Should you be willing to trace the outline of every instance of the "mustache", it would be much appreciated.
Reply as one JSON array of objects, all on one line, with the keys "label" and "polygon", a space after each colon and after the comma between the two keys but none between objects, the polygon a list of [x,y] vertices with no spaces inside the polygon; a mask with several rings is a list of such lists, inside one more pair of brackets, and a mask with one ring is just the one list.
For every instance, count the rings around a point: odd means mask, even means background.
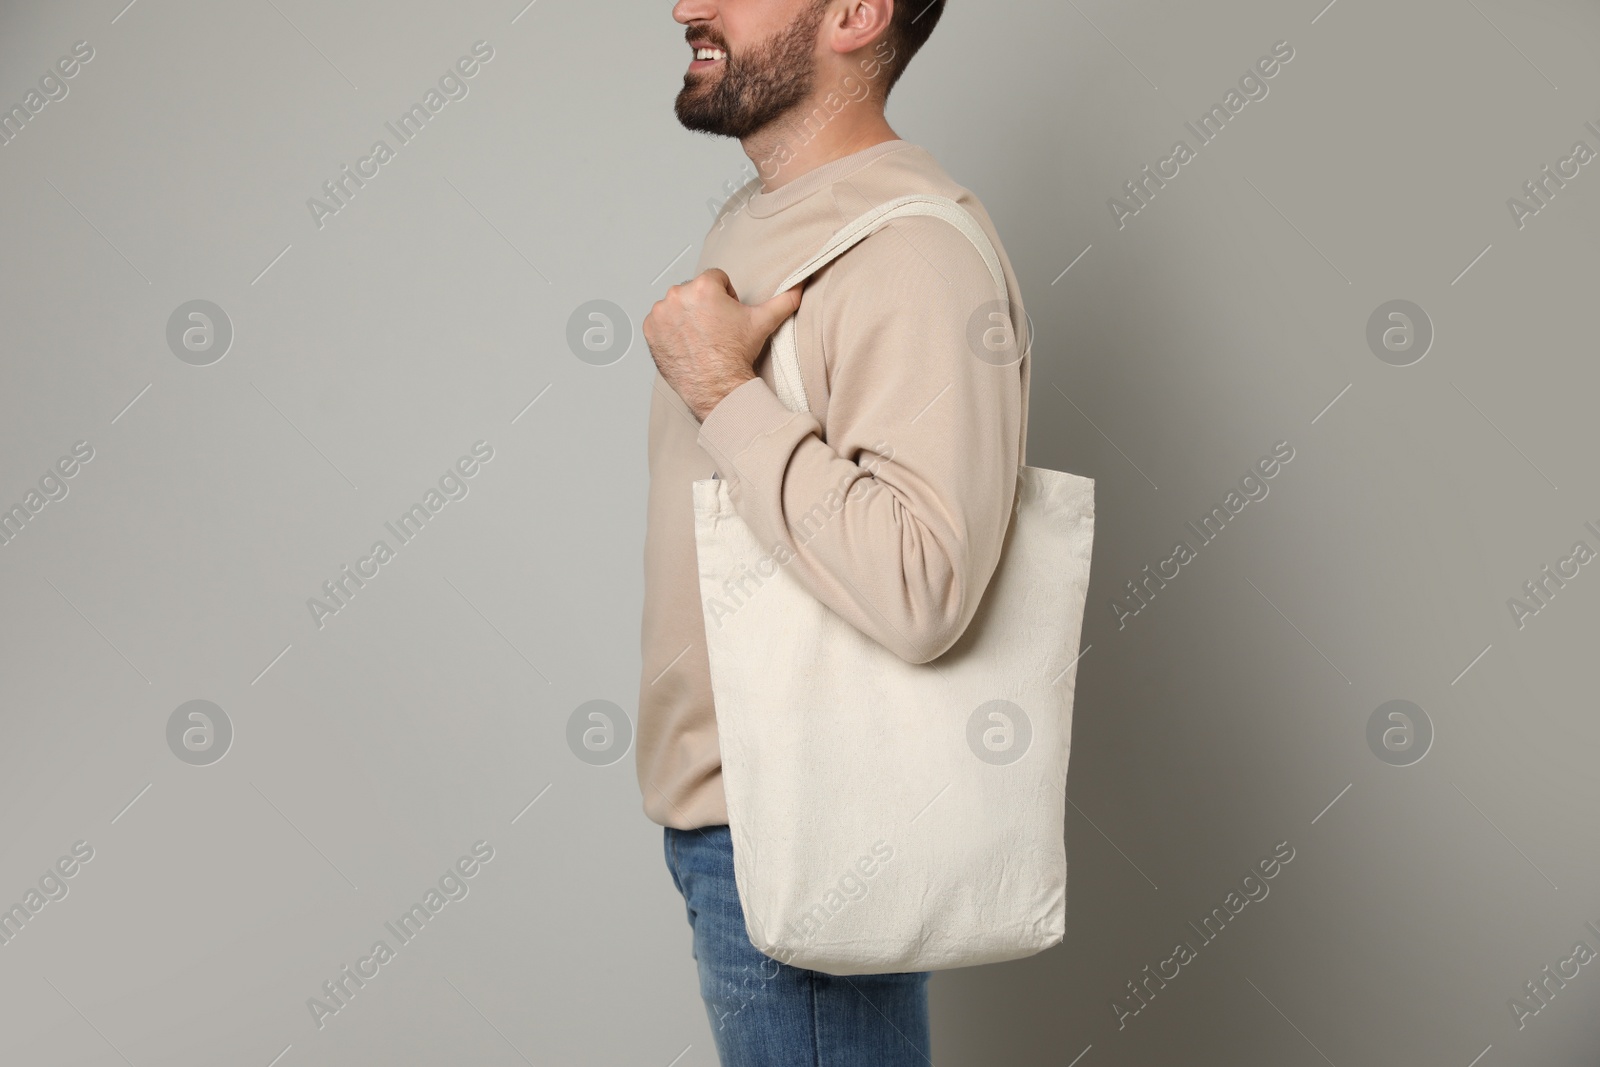
[{"label": "mustache", "polygon": [[710,46],[718,48],[731,56],[731,50],[719,33],[691,28],[686,30],[685,39],[686,44],[698,38]]}]

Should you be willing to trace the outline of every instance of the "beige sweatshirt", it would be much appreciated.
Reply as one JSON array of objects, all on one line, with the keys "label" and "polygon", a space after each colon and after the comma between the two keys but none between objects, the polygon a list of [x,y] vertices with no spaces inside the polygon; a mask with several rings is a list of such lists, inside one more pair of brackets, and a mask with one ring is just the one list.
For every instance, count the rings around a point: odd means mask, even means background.
[{"label": "beige sweatshirt", "polygon": [[[760,303],[839,228],[877,204],[916,191],[954,198],[976,218],[1000,254],[1009,294],[997,291],[979,252],[952,224],[929,216],[895,219],[817,273],[805,285],[796,323],[798,352],[810,413],[791,413],[776,396],[768,348],[753,366],[759,377],[734,389],[700,423],[657,371],[647,428],[649,473],[636,765],[646,815],[655,823],[685,829],[727,822],[696,556],[691,482],[715,476],[726,479],[735,508],[763,546],[783,545],[795,558],[785,566],[813,595],[858,629],[910,662],[927,662],[953,645],[971,619],[998,561],[1025,446],[1030,343],[1019,287],[991,221],[976,197],[953,181],[925,149],[893,139],[821,166],[766,194],[755,179],[730,199],[708,233],[695,273],[720,267],[745,304]],[[976,339],[990,325],[982,306],[1008,297],[1018,349],[996,356]]]}]

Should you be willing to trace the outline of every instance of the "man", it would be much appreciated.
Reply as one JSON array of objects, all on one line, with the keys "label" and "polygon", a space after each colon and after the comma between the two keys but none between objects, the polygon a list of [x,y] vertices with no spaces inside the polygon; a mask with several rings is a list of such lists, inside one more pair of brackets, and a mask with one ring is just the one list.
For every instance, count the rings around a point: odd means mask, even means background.
[{"label": "man", "polygon": [[[773,295],[773,289],[845,224],[877,204],[910,193],[935,193],[960,202],[1001,249],[987,212],[923,148],[898,138],[883,117],[887,94],[941,17],[941,0],[678,0],[673,12],[695,54],[676,102],[677,117],[690,130],[738,138],[757,174],[720,207],[692,280],[671,288],[642,324],[657,370],[649,418],[649,469],[637,770],[647,816],[664,827],[667,864],[687,906],[701,988],[723,1065],[912,1065],[931,1061],[925,972],[839,977],[778,963],[750,944],[735,884],[697,570],[691,482],[724,478],[736,508],[762,544],[787,548],[790,573],[829,608],[909,662],[928,662],[953,645],[966,627],[999,560],[1026,434],[1027,342],[1005,332],[1014,355],[1001,359],[973,334],[992,337],[995,301],[1009,301],[1012,322],[1024,323],[1016,278],[1000,250],[1007,291],[998,293],[980,252],[948,221],[923,216],[893,220],[792,291]],[[767,337],[793,313],[808,412],[789,411],[774,392]]]}]

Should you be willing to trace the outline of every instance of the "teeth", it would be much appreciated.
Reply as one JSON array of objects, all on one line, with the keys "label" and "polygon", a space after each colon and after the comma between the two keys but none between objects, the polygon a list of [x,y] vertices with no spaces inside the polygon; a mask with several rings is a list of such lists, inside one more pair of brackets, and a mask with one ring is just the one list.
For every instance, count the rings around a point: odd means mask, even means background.
[{"label": "teeth", "polygon": [[719,49],[711,48],[698,48],[695,52],[695,58],[698,60],[720,60],[726,58],[726,53]]}]

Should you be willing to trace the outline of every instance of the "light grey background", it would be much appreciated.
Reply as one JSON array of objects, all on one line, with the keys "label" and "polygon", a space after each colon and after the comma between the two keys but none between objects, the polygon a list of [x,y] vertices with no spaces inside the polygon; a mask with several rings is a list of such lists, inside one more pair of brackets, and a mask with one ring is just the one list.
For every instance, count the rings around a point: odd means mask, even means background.
[{"label": "light grey background", "polygon": [[[0,27],[0,104],[10,107],[79,39],[96,55],[0,154],[4,384],[0,400],[0,503],[9,508],[79,439],[95,456],[1,553],[0,903],[16,902],[79,839],[95,854],[0,953],[0,1062],[44,1065],[715,1064],[683,914],[625,757],[594,768],[568,750],[566,719],[585,700],[610,699],[635,716],[650,356],[640,339],[611,367],[588,366],[566,348],[566,319],[585,300],[612,299],[637,322],[691,268],[714,201],[745,164],[736,144],[690,135],[671,116],[687,53],[667,3],[73,1],[6,5]],[[936,1063],[1560,1065],[1597,1062],[1600,968],[1588,966],[1519,1031],[1507,1002],[1600,924],[1594,664],[1600,565],[1587,566],[1520,630],[1505,603],[1600,524],[1593,409],[1600,162],[1590,164],[1519,230],[1505,203],[1580,140],[1600,150],[1600,11],[1584,0],[1356,0],[988,4],[958,0],[894,94],[889,121],[982,198],[1004,238],[1037,330],[1028,461],[1097,479],[1099,528],[1073,724],[1067,941],[1031,960],[935,976]],[[305,1004],[479,839],[496,850],[469,887],[319,1031]],[[480,439],[495,455],[419,537],[319,630],[305,604]],[[479,39],[495,50],[469,87],[320,229],[305,205]],[[1281,39],[1295,59],[1123,229],[1106,204]],[[1282,439],[1296,450],[1270,487],[1123,629],[1109,604]],[[1120,1030],[1113,1004],[1282,840],[1296,850],[1270,889]],[[1423,761],[1395,768],[1367,747],[1367,719],[1391,698],[1422,706],[1437,733]],[[1437,334],[1424,360],[1396,368],[1367,348],[1368,316],[1395,298],[1421,305]],[[167,348],[167,317],[194,298],[225,309],[235,338],[219,363],[192,367]],[[168,717],[190,699],[215,701],[236,731],[222,761],[193,767],[167,748]]]}]

